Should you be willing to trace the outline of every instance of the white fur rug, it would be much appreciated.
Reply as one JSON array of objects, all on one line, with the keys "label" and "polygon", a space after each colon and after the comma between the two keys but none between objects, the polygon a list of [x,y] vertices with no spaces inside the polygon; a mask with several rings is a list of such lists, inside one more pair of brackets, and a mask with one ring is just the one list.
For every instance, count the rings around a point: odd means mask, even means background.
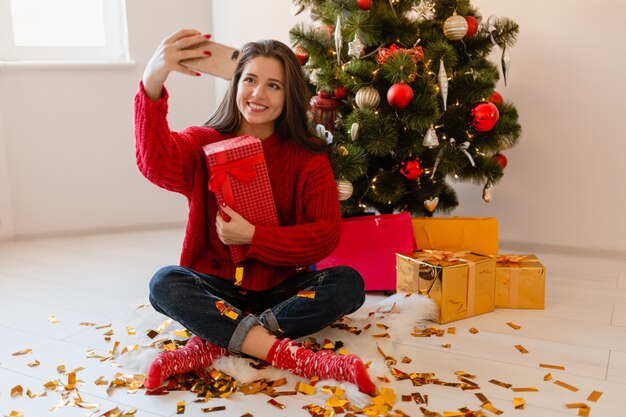
[{"label": "white fur rug", "polygon": [[[392,342],[397,335],[407,335],[417,326],[424,325],[436,316],[436,307],[429,298],[413,294],[398,293],[375,303],[368,303],[358,311],[342,321],[346,325],[360,329],[364,329],[361,334],[357,335],[340,328],[327,328],[308,337],[313,337],[320,343],[327,339],[333,342],[340,341],[344,343],[344,349],[359,356],[365,363],[370,362],[369,372],[375,384],[380,385],[377,377],[385,376],[390,380],[394,380],[378,347],[387,355],[400,359],[396,354],[395,346]],[[150,346],[158,339],[184,340],[185,336],[177,336],[173,332],[182,330],[182,326],[155,311],[150,305],[135,310],[135,316],[129,324],[136,329],[136,336],[124,336],[128,340],[120,339],[120,346],[139,345],[139,349],[124,353],[114,359],[127,370],[145,373],[149,365],[161,350]],[[242,384],[264,378],[273,380],[285,377],[292,388],[299,381],[309,381],[281,370],[270,367],[258,370],[250,366],[251,360],[233,356],[228,356],[213,362],[212,367],[233,376]],[[357,407],[369,405],[370,397],[362,393],[353,384],[319,381],[320,385],[333,385],[342,388],[346,393],[346,397]],[[148,337],[146,332],[157,329],[161,331],[153,340]],[[389,337],[372,337],[387,333]],[[319,399],[325,398],[325,394],[318,393]]]}]

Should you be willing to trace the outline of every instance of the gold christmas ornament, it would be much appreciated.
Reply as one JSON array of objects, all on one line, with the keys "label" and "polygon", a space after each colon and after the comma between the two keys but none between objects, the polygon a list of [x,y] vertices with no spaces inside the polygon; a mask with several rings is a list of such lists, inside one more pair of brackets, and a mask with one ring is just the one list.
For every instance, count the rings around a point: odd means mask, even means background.
[{"label": "gold christmas ornament", "polygon": [[428,211],[432,213],[436,208],[439,202],[439,198],[437,197],[433,197],[435,198],[425,200],[424,202],[424,206]]},{"label": "gold christmas ornament", "polygon": [[377,108],[380,102],[380,96],[378,92],[375,88],[370,86],[367,86],[360,89],[357,93],[355,98],[357,106],[361,109],[369,109],[373,110]]},{"label": "gold christmas ornament", "polygon": [[438,147],[439,143],[437,135],[433,125],[431,125],[428,129],[423,140],[422,145],[426,147],[431,148]]},{"label": "gold christmas ornament", "polygon": [[349,154],[349,152],[347,148],[343,146],[341,146],[337,148],[337,152],[342,156],[345,156]]},{"label": "gold christmas ornament", "polygon": [[352,124],[350,130],[350,134],[352,141],[356,141],[357,140],[359,135],[360,125],[356,122]]},{"label": "gold christmas ornament", "polygon": [[339,201],[345,201],[349,199],[352,195],[353,191],[353,186],[351,182],[347,180],[343,179],[340,179],[336,181],[338,193],[338,197]]},{"label": "gold christmas ornament", "polygon": [[444,34],[448,39],[453,40],[460,40],[464,38],[467,33],[468,29],[468,24],[463,16],[459,16],[455,13],[444,22],[443,29]]},{"label": "gold christmas ornament", "polygon": [[444,111],[448,110],[447,109],[448,81],[448,77],[446,72],[443,58],[441,58],[440,63],[438,75],[438,79],[440,90],[440,92],[443,102]]}]

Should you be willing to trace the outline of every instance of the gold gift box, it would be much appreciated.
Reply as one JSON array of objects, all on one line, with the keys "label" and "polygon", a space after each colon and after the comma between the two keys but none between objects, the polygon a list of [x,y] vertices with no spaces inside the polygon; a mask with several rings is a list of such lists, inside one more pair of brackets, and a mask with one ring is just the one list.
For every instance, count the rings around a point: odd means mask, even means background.
[{"label": "gold gift box", "polygon": [[468,251],[483,254],[498,255],[498,223],[496,218],[460,217],[417,217],[412,219],[414,234],[418,249],[432,249],[452,251]]},{"label": "gold gift box", "polygon": [[438,323],[442,324],[493,311],[495,307],[495,258],[465,251],[461,252],[453,252],[434,250],[426,250],[407,253],[396,253],[397,291],[402,292],[417,292],[429,296],[438,306]]},{"label": "gold gift box", "polygon": [[543,309],[544,309],[545,289],[545,269],[539,260],[535,255],[502,255],[497,258],[496,271],[495,303],[498,308]]}]

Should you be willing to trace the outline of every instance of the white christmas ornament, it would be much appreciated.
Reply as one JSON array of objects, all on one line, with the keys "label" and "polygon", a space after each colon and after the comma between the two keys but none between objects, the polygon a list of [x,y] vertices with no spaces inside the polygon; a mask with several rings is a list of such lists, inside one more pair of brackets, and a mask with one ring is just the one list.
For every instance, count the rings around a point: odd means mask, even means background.
[{"label": "white christmas ornament", "polygon": [[482,197],[484,201],[488,203],[492,201],[493,195],[493,185],[488,181],[485,185],[483,189],[483,192]]},{"label": "white christmas ornament", "polygon": [[406,17],[411,21],[415,21],[420,22],[433,19],[435,16],[435,6],[434,2],[427,1],[421,0],[419,4],[413,7],[410,11],[406,13]]},{"label": "white christmas ornament", "polygon": [[320,139],[324,139],[327,143],[328,144],[332,144],[333,140],[333,136],[331,132],[327,130],[326,130],[325,126],[321,124],[317,124],[316,127],[316,133],[317,135]]},{"label": "white christmas ornament", "polygon": [[505,45],[502,49],[501,65],[502,69],[503,76],[505,87],[507,84],[508,75],[510,68],[510,64],[511,60],[510,55]]},{"label": "white christmas ornament", "polygon": [[431,125],[428,129],[425,135],[424,139],[422,143],[423,146],[430,148],[438,147],[439,145],[438,136],[437,138],[436,132],[433,125]]},{"label": "white christmas ornament", "polygon": [[335,30],[334,35],[335,41],[335,45],[337,57],[337,61],[340,66],[341,64],[341,53],[343,44],[342,37],[341,20],[341,16],[339,15],[338,14],[337,18]]},{"label": "white christmas ornament", "polygon": [[440,92],[443,102],[444,111],[448,110],[447,109],[448,81],[448,77],[445,69],[443,57],[442,59],[441,57],[438,75],[438,79],[440,90]]},{"label": "white christmas ornament", "polygon": [[365,46],[361,41],[357,34],[355,37],[353,41],[348,43],[349,50],[348,53],[349,55],[355,57],[353,58],[360,59],[364,54]]},{"label": "white christmas ornament", "polygon": [[339,179],[336,183],[337,184],[338,196],[339,201],[344,201],[349,199],[353,193],[353,186],[351,182],[347,180],[343,179]]},{"label": "white christmas ornament", "polygon": [[350,134],[352,141],[356,141],[358,139],[360,127],[358,123],[357,124],[356,122],[352,124],[350,130]]}]

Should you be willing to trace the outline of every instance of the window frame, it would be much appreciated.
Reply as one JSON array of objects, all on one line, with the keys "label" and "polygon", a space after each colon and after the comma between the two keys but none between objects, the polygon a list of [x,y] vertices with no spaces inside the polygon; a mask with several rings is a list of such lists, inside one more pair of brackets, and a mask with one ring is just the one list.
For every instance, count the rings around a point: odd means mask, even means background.
[{"label": "window frame", "polygon": [[128,35],[126,11],[126,0],[100,0],[102,4],[105,33],[105,45],[101,47],[96,46],[80,47],[56,46],[20,46],[15,44],[13,29],[13,21],[10,6],[10,0],[0,0],[0,62],[9,63],[41,62],[46,63],[116,63],[126,63],[130,62],[128,43]]}]

